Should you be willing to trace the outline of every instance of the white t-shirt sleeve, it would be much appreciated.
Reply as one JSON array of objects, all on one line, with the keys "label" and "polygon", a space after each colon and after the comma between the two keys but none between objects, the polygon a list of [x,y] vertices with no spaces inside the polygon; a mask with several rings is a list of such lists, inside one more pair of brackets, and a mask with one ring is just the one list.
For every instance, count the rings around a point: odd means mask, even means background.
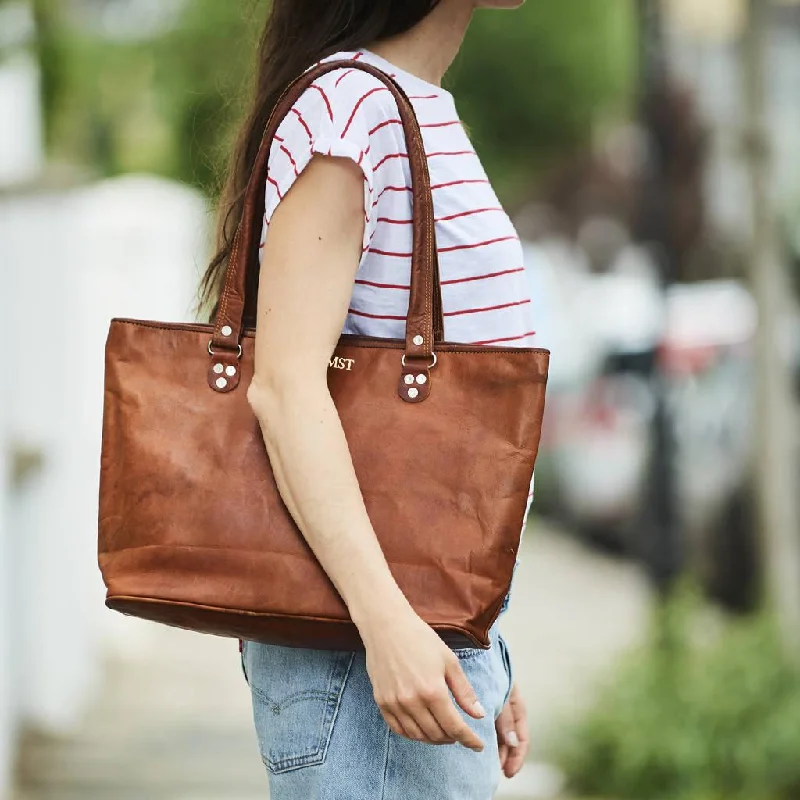
[{"label": "white t-shirt sleeve", "polygon": [[[304,91],[280,126],[270,151],[266,189],[265,220],[267,227],[275,209],[315,154],[346,158],[358,165],[364,175],[364,199],[365,225],[363,245],[365,254],[375,231],[377,216],[377,201],[382,189],[375,166],[387,153],[377,153],[371,142],[371,133],[397,116],[397,107],[392,95],[382,82],[363,71],[341,68],[328,73],[315,81],[313,85]],[[391,140],[381,136],[380,141],[384,149]]]}]

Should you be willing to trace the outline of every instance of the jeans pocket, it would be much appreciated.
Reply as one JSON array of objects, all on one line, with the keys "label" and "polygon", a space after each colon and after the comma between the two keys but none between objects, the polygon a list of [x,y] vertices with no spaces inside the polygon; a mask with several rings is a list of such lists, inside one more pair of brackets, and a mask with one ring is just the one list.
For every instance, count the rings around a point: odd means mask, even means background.
[{"label": "jeans pocket", "polygon": [[514,678],[510,652],[507,644],[500,634],[498,637],[498,642],[503,663],[508,681],[508,685],[503,704],[503,708],[508,701],[513,687]]},{"label": "jeans pocket", "polygon": [[244,671],[249,677],[255,725],[262,758],[269,771],[275,774],[324,763],[345,685],[355,654],[351,652],[314,650],[282,647],[249,641],[243,654]]},{"label": "jeans pocket", "polygon": [[249,686],[249,681],[245,659],[246,640],[239,640],[240,644],[239,643],[240,662],[241,670],[244,677],[245,681]]},{"label": "jeans pocket", "polygon": [[483,655],[489,652],[487,649],[479,648],[464,647],[453,649],[453,652],[460,661],[465,661],[470,660],[478,656]]}]

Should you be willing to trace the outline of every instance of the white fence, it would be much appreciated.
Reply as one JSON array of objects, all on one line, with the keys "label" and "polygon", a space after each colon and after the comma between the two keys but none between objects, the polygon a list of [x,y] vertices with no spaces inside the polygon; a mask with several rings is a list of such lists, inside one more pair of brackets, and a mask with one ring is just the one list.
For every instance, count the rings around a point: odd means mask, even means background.
[{"label": "white fence", "polygon": [[[7,513],[7,497],[4,489],[9,483],[8,457],[9,453],[8,426],[8,411],[11,383],[9,374],[4,370],[0,375],[0,798],[4,798],[10,779],[14,711],[12,707],[12,688],[11,667],[13,654],[11,647],[11,605],[10,582],[12,571],[10,558],[9,531],[6,521]],[[5,270],[0,260],[0,318],[8,319],[10,295],[5,284]]]},{"label": "white fence", "polygon": [[23,725],[60,733],[76,726],[101,677],[104,653],[110,645],[137,633],[127,620],[106,610],[96,556],[97,494],[103,389],[103,351],[109,320],[113,315],[168,320],[191,320],[192,303],[206,253],[207,210],[202,199],[190,189],[151,177],[130,176],[76,191],[0,196],[0,319],[4,320],[0,369],[0,701],[0,800],[7,795],[16,735]]}]

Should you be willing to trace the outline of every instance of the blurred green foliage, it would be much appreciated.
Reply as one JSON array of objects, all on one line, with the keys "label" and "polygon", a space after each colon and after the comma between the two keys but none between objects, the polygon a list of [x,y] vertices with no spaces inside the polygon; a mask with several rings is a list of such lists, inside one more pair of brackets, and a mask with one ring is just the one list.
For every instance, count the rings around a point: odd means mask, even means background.
[{"label": "blurred green foliage", "polygon": [[627,112],[636,87],[636,36],[634,4],[628,0],[562,0],[556,3],[530,1],[514,12],[477,11],[461,53],[453,69],[450,84],[473,139],[489,171],[506,199],[524,195],[543,166],[587,143],[592,131]]},{"label": "blurred green foliage", "polygon": [[222,3],[217,0],[190,0],[180,25],[155,44],[153,77],[163,112],[172,131],[173,155],[170,166],[173,176],[197,185],[213,194],[219,185],[248,100],[255,67],[254,51],[263,28],[266,15],[264,4],[256,0],[234,3]]},{"label": "blurred green foliage", "polygon": [[[40,49],[43,66],[48,137],[55,158],[87,166],[104,175],[142,169],[181,179],[215,194],[249,90],[253,69],[253,51],[268,8],[265,0],[225,3],[214,0],[187,0],[178,25],[152,40],[112,40],[96,30],[76,26],[59,0],[33,0],[41,32]],[[506,201],[523,196],[541,164],[587,141],[595,125],[625,110],[631,91],[634,39],[632,0],[562,0],[556,3],[531,2],[515,13],[479,11],[449,82],[485,163]]]},{"label": "blurred green foliage", "polygon": [[557,754],[575,790],[594,796],[656,800],[794,800],[800,796],[800,673],[784,655],[776,625],[767,617],[730,622],[717,633],[697,629],[699,602],[691,592],[685,592],[659,613],[653,639],[644,649],[626,656],[600,690],[596,701],[584,718],[566,732]]},{"label": "blurred green foliage", "polygon": [[[63,5],[54,0],[35,0],[42,39],[40,47],[45,83],[45,118],[53,157],[87,166],[104,176],[131,171],[149,171],[180,179],[214,194],[225,165],[232,137],[247,98],[255,43],[266,13],[257,0],[241,3],[220,3],[216,0],[189,0],[178,25],[154,39],[112,39],[70,24]],[[48,90],[48,75],[58,75],[57,85]]]},{"label": "blurred green foliage", "polygon": [[800,200],[790,204],[783,217],[781,228],[782,237],[785,242],[790,268],[790,276],[795,294],[800,300]]}]

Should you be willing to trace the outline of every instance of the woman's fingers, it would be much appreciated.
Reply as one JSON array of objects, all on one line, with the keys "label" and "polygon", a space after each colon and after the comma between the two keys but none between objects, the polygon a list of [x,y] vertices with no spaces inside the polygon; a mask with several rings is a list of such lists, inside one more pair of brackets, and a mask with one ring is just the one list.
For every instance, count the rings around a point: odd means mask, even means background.
[{"label": "woman's fingers", "polygon": [[422,704],[416,706],[410,713],[416,725],[423,733],[425,742],[436,745],[451,744],[456,743],[456,738],[445,732],[429,708]]},{"label": "woman's fingers", "polygon": [[438,690],[412,692],[400,698],[379,703],[380,710],[391,729],[410,739],[435,744],[446,744],[459,743],[468,748],[479,752],[483,750],[484,744],[459,713],[449,694],[446,684],[443,680]]},{"label": "woman's fingers", "polygon": [[449,688],[459,706],[468,714],[476,719],[482,719],[486,713],[455,654],[448,662],[445,677]]},{"label": "woman's fingers", "polygon": [[416,741],[424,742],[428,741],[426,735],[413,717],[402,710],[398,710],[398,713],[395,715],[406,738]]},{"label": "woman's fingers", "polygon": [[499,757],[501,769],[505,775],[505,767],[509,752],[508,746],[502,743],[499,747]]},{"label": "woman's fingers", "polygon": [[521,770],[526,758],[528,747],[528,741],[517,734],[519,738],[520,743],[518,747],[509,747],[509,751],[503,768],[505,776],[509,778],[513,777]]},{"label": "woman's fingers", "polygon": [[512,748],[518,746],[518,738],[516,734],[516,725],[514,716],[509,700],[503,708],[495,723],[499,748],[499,752],[501,769],[505,772],[507,761]]},{"label": "woman's fingers", "polygon": [[529,738],[526,706],[516,684],[512,689],[507,706],[513,719],[513,727],[503,732],[505,744],[510,748],[503,767],[504,774],[510,778],[517,774],[523,766],[529,746]]},{"label": "woman's fingers", "polygon": [[476,752],[481,752],[484,748],[484,744],[480,738],[469,726],[459,713],[448,692],[445,688],[441,695],[431,701],[430,709],[443,731],[456,742]]},{"label": "woman's fingers", "polygon": [[381,708],[381,713],[388,727],[397,735],[407,738],[411,738],[401,724],[398,718],[393,714],[387,710]]}]

